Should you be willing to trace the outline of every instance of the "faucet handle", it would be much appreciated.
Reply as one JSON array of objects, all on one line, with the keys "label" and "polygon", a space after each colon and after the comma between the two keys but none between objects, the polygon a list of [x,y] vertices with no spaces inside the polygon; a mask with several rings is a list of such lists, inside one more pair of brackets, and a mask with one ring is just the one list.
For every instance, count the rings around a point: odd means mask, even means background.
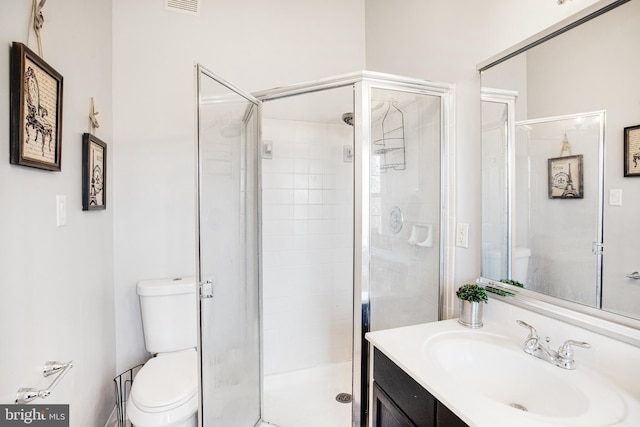
[{"label": "faucet handle", "polygon": [[521,320],[516,320],[516,322],[518,325],[529,329],[529,338],[538,338],[538,335],[536,329],[532,326],[525,322]]},{"label": "faucet handle", "polygon": [[588,342],[570,340],[566,340],[560,347],[558,351],[558,356],[565,358],[569,358],[573,357],[573,351],[572,346],[576,346],[584,348],[591,348],[591,346]]},{"label": "faucet handle", "polygon": [[523,350],[528,354],[533,355],[540,346],[539,341],[539,337],[535,328],[527,323],[521,320],[516,320],[516,323],[521,326],[529,329],[529,334],[525,340],[523,346]]}]

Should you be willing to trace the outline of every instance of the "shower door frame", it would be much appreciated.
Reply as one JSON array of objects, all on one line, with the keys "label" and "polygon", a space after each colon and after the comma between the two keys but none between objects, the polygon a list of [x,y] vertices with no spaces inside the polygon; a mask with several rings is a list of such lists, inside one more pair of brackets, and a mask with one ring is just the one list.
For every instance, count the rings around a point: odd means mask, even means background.
[{"label": "shower door frame", "polygon": [[[196,100],[195,105],[195,115],[196,119],[195,128],[196,192],[195,203],[196,221],[195,226],[196,236],[196,252],[197,290],[196,295],[198,330],[197,338],[198,362],[197,368],[199,401],[198,408],[198,427],[205,427],[204,412],[204,403],[203,350],[202,327],[204,320],[202,316],[202,300],[213,297],[213,283],[202,276],[201,268],[202,264],[201,255],[201,217],[200,213],[201,205],[200,201],[202,180],[201,176],[202,168],[200,155],[201,145],[201,92],[202,84],[201,79],[203,75],[249,102],[254,106],[244,114],[243,123],[247,122],[252,114],[256,115],[255,153],[259,156],[259,150],[262,137],[261,133],[262,121],[262,102],[252,95],[220,77],[197,62],[194,67]],[[255,261],[257,270],[257,294],[258,298],[257,313],[260,325],[258,332],[258,364],[259,398],[257,410],[258,418],[254,427],[260,425],[262,418],[263,351],[262,346],[262,249],[262,209],[260,200],[261,176],[261,163],[258,156],[256,163],[255,179],[256,215],[256,243],[257,252]],[[245,141],[248,146],[252,141]]]},{"label": "shower door frame", "polygon": [[363,427],[367,425],[370,396],[368,381],[371,372],[370,347],[364,336],[370,330],[370,238],[369,231],[370,193],[371,119],[370,110],[372,89],[380,89],[409,92],[440,97],[441,106],[440,131],[440,228],[439,308],[438,319],[451,318],[455,300],[453,279],[455,247],[454,236],[455,201],[454,178],[454,152],[453,128],[455,85],[433,82],[401,76],[367,71],[361,71],[304,83],[252,93],[254,97],[263,102],[316,92],[350,86],[354,88],[354,184],[353,276],[353,339],[352,362],[352,427]]}]

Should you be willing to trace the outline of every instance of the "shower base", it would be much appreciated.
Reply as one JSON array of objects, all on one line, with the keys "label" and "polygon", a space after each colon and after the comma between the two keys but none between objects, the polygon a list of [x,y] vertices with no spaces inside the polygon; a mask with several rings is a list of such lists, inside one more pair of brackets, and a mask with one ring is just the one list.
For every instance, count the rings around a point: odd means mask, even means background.
[{"label": "shower base", "polygon": [[342,403],[336,400],[336,396],[341,393],[351,393],[351,362],[343,362],[279,374],[267,375],[264,379],[264,403],[263,418],[265,422],[259,427],[326,427],[351,427],[352,403]]}]

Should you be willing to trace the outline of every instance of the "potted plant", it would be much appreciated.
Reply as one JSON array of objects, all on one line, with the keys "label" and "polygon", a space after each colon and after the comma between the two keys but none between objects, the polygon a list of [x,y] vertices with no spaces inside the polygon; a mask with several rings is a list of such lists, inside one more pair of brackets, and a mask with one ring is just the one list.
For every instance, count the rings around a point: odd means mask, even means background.
[{"label": "potted plant", "polygon": [[478,328],[482,327],[482,320],[483,304],[487,302],[488,296],[486,289],[479,285],[475,284],[464,284],[457,290],[456,294],[460,301],[460,306],[459,323],[470,328]]}]

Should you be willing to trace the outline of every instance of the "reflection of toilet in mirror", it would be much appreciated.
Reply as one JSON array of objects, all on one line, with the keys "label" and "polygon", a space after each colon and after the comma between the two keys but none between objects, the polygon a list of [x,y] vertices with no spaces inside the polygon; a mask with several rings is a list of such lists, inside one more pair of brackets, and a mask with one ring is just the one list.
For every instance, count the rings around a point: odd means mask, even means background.
[{"label": "reflection of toilet in mirror", "polygon": [[526,286],[528,279],[528,273],[529,261],[531,254],[531,249],[524,247],[515,247],[513,254],[512,275],[511,279],[520,282]]},{"label": "reflection of toilet in mirror", "polygon": [[183,279],[147,280],[138,283],[137,291],[139,296],[146,350],[155,355],[140,370],[134,380],[127,405],[127,414],[132,423],[137,427],[197,427],[198,396],[197,389],[197,319],[195,278]]}]

